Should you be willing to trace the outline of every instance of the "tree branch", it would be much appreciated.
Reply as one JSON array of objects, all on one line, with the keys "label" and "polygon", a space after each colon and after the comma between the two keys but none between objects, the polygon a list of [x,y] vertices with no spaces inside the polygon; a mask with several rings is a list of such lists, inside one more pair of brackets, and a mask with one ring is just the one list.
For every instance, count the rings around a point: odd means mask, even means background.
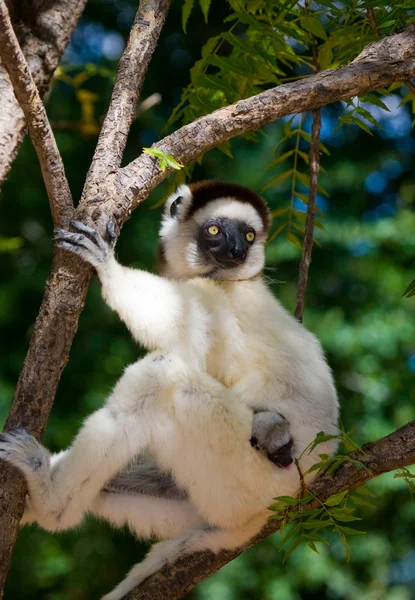
[{"label": "tree branch", "polygon": [[[328,70],[298,81],[276,87],[207,115],[173,133],[154,145],[164,151],[172,154],[176,160],[186,165],[214,147],[234,137],[260,128],[266,124],[287,115],[313,110],[334,102],[388,86],[395,81],[405,80],[415,76],[415,58],[404,61],[384,61],[354,64],[333,70]],[[125,167],[119,170],[116,178],[113,182],[113,197],[117,197],[118,213],[128,215],[173,170],[162,172],[158,164],[159,160],[147,155],[142,155]]]},{"label": "tree branch", "polygon": [[[83,309],[92,269],[75,256],[56,248],[51,270],[46,284],[45,291],[28,352],[21,372],[5,429],[20,426],[24,427],[38,439],[43,435],[62,372],[67,362],[70,348],[77,329],[79,316]],[[1,533],[0,554],[0,600],[3,595],[3,589],[8,570],[11,554],[16,538],[20,519],[23,512],[26,487],[24,480],[18,471],[3,462],[0,471],[0,529]],[[150,57],[147,49],[147,60],[142,64],[134,58],[135,81],[143,81],[137,75],[141,69],[146,70]],[[99,169],[89,180],[98,190],[101,173]],[[142,0],[143,7],[153,7],[155,14],[160,15],[156,8],[156,0]],[[145,24],[149,35],[154,41],[155,29]],[[159,5],[164,6],[167,13],[168,0],[160,0]],[[145,34],[141,37],[142,47],[146,47]],[[117,98],[125,99],[122,91]],[[129,82],[125,80],[124,85],[128,88]],[[132,92],[130,98],[136,97]]]},{"label": "tree branch", "polygon": [[[72,33],[76,26],[87,0],[66,0],[62,2],[49,2],[36,20],[36,26],[48,33],[39,38],[34,31],[26,28],[20,40],[22,51],[25,56],[32,75],[41,95],[45,93],[48,88],[51,78],[64,52]],[[26,125],[23,113],[17,101],[7,74],[4,68],[0,64],[0,95],[2,104],[0,114],[0,184],[5,180],[26,133]],[[16,4],[22,0],[15,0]]]},{"label": "tree branch", "polygon": [[[310,486],[310,490],[318,499],[309,504],[310,508],[319,505],[318,501],[323,502],[331,495],[350,489],[357,488],[380,474],[410,465],[415,463],[415,420],[389,435],[375,442],[366,444],[361,450],[351,453],[350,456],[362,462],[366,468],[358,469],[352,462],[345,462],[330,476],[322,475]],[[164,568],[147,579],[131,592],[124,596],[123,600],[178,600],[183,597],[200,582],[213,574],[226,564],[238,556],[243,552],[261,542],[279,529],[279,521],[273,520],[267,523],[260,533],[253,538],[248,544],[236,550],[222,551],[215,556],[211,551],[200,552],[185,557],[176,562],[171,566]]]},{"label": "tree branch", "polygon": [[52,217],[55,226],[67,227],[73,215],[74,209],[70,189],[65,173],[63,164],[44,106],[32,77],[27,63],[20,47],[12,26],[5,0],[0,0],[0,54],[3,64],[9,75],[17,99],[24,113],[32,141],[37,153],[48,195]]},{"label": "tree branch", "polygon": [[313,110],[313,118],[311,140],[309,155],[310,175],[310,183],[306,218],[302,257],[299,269],[299,277],[297,287],[297,298],[295,312],[295,316],[301,323],[304,309],[304,304],[308,278],[309,269],[312,254],[316,199],[318,180],[318,176],[320,168],[320,141],[321,119],[321,109]]},{"label": "tree branch", "polygon": [[131,125],[136,116],[137,104],[146,73],[169,8],[171,0],[141,0],[130,34],[129,41],[120,61],[118,73],[115,83],[108,111],[103,123],[96,149],[86,181],[83,193],[83,198],[93,199],[95,203],[100,195],[101,184],[110,173],[115,171],[120,166]]}]

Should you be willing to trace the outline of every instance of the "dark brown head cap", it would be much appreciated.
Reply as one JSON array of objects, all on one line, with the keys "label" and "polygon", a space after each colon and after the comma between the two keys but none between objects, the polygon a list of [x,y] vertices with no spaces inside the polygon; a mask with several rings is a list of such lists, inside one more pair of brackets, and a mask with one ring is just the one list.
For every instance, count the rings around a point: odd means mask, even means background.
[{"label": "dark brown head cap", "polygon": [[192,193],[193,198],[186,215],[186,220],[191,218],[197,211],[205,206],[210,202],[218,199],[231,197],[240,202],[250,204],[258,213],[264,225],[264,230],[268,232],[271,222],[270,211],[264,199],[251,190],[241,185],[213,180],[206,180],[190,184],[188,186]]}]

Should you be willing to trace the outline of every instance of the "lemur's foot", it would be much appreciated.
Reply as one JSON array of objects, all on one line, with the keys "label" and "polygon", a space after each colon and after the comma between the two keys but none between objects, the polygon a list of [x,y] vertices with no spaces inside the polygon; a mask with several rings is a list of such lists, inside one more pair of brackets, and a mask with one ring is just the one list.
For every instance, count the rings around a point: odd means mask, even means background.
[{"label": "lemur's foot", "polygon": [[29,482],[39,475],[39,472],[45,469],[49,470],[50,458],[50,454],[33,436],[29,434],[22,428],[17,428],[8,432],[0,434],[0,459],[10,463],[19,469],[25,476]]},{"label": "lemur's foot", "polygon": [[76,233],[59,228],[55,229],[54,236],[58,246],[66,250],[68,250],[78,255],[85,261],[96,267],[109,260],[112,255],[116,237],[114,224],[111,220],[107,224],[107,235],[108,241],[104,240],[98,232],[94,229],[77,220],[73,220],[70,224]]},{"label": "lemur's foot", "polygon": [[288,421],[276,411],[258,410],[254,413],[252,429],[251,445],[265,454],[273,463],[282,468],[287,468],[293,461],[292,453],[293,439],[290,433]]}]

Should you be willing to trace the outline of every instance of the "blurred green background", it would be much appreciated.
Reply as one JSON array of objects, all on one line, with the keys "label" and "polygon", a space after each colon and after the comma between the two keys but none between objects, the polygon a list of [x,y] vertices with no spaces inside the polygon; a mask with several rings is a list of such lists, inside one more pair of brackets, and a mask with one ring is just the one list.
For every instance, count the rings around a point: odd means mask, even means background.
[{"label": "blurred green background", "polygon": [[[415,369],[415,300],[400,297],[414,276],[415,218],[413,207],[415,192],[415,144],[408,105],[400,106],[399,92],[385,100],[392,112],[377,115],[383,128],[372,137],[352,124],[333,134],[342,106],[324,108],[322,138],[332,154],[324,159],[321,180],[330,196],[318,198],[326,230],[316,232],[321,246],[314,249],[304,322],[322,341],[335,374],[341,400],[343,425],[359,443],[385,435],[415,417],[413,381]],[[404,482],[389,473],[370,484],[377,509],[361,509],[363,536],[349,539],[353,557],[348,564],[340,541],[334,537],[330,546],[321,547],[321,557],[301,545],[283,566],[279,534],[242,556],[196,588],[188,597],[200,600],[297,600],[301,599],[406,600],[415,598],[415,504]],[[52,255],[52,227],[46,195],[34,150],[27,139],[0,196],[0,316],[1,338],[0,385],[0,421],[4,423],[37,314]],[[74,196],[79,197],[96,141],[96,118],[102,115],[111,92],[112,78],[137,6],[133,0],[90,0],[64,59],[65,73],[59,76],[48,100],[48,112],[54,126]],[[20,532],[5,593],[6,600],[91,600],[110,590],[144,554],[147,548],[125,531],[115,531],[91,518],[75,531],[54,535],[29,526]],[[98,282],[94,280],[57,396],[45,438],[46,446],[55,451],[67,446],[86,416],[99,407],[126,365],[134,361],[140,352],[123,326],[101,299]],[[163,127],[189,78],[189,69],[200,56],[201,45],[222,29],[228,6],[219,0],[213,3],[207,26],[199,9],[191,15],[186,36],[181,29],[181,2],[174,1],[143,90],[143,98],[155,93],[161,94],[161,103],[139,116],[130,133],[126,162],[164,135]],[[260,192],[271,176],[266,171],[277,141],[282,137],[283,121],[267,126],[256,144],[243,140],[232,141],[233,159],[213,150],[193,172],[193,179],[212,177],[242,183]],[[133,215],[124,228],[117,249],[121,263],[153,270],[160,208],[153,208],[167,191],[167,181]],[[300,250],[279,237],[268,246],[268,274],[276,295],[293,312]],[[265,192],[273,209],[284,205],[289,193],[288,184]]]}]

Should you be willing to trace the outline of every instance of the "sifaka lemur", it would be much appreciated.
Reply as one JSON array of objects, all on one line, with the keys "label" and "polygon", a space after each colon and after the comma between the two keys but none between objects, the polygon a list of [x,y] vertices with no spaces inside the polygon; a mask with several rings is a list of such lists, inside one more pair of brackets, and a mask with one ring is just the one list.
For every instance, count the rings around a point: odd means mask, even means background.
[{"label": "sifaka lemur", "polygon": [[167,200],[160,233],[160,275],[120,266],[113,255],[113,223],[108,223],[106,241],[92,228],[78,221],[71,224],[74,231],[57,230],[56,238],[61,247],[75,253],[95,267],[101,282],[103,297],[127,325],[135,339],[150,351],[145,357],[127,368],[103,407],[88,417],[69,449],[53,456],[23,429],[1,435],[0,457],[18,467],[26,477],[30,500],[23,522],[35,521],[51,532],[76,526],[89,511],[119,525],[128,524],[138,537],[162,539],[113,591],[106,595],[104,600],[117,600],[148,576],[184,555],[208,548],[214,552],[243,545],[261,529],[270,514],[267,507],[275,495],[294,495],[299,489],[299,472],[290,463],[301,455],[299,465],[308,482],[316,473],[306,474],[321,453],[332,454],[337,446],[335,440],[326,441],[311,452],[302,453],[320,431],[337,434],[338,404],[333,379],[318,340],[280,305],[268,288],[261,274],[264,264],[264,247],[269,227],[269,211],[262,198],[242,186],[211,181],[182,186]]}]

